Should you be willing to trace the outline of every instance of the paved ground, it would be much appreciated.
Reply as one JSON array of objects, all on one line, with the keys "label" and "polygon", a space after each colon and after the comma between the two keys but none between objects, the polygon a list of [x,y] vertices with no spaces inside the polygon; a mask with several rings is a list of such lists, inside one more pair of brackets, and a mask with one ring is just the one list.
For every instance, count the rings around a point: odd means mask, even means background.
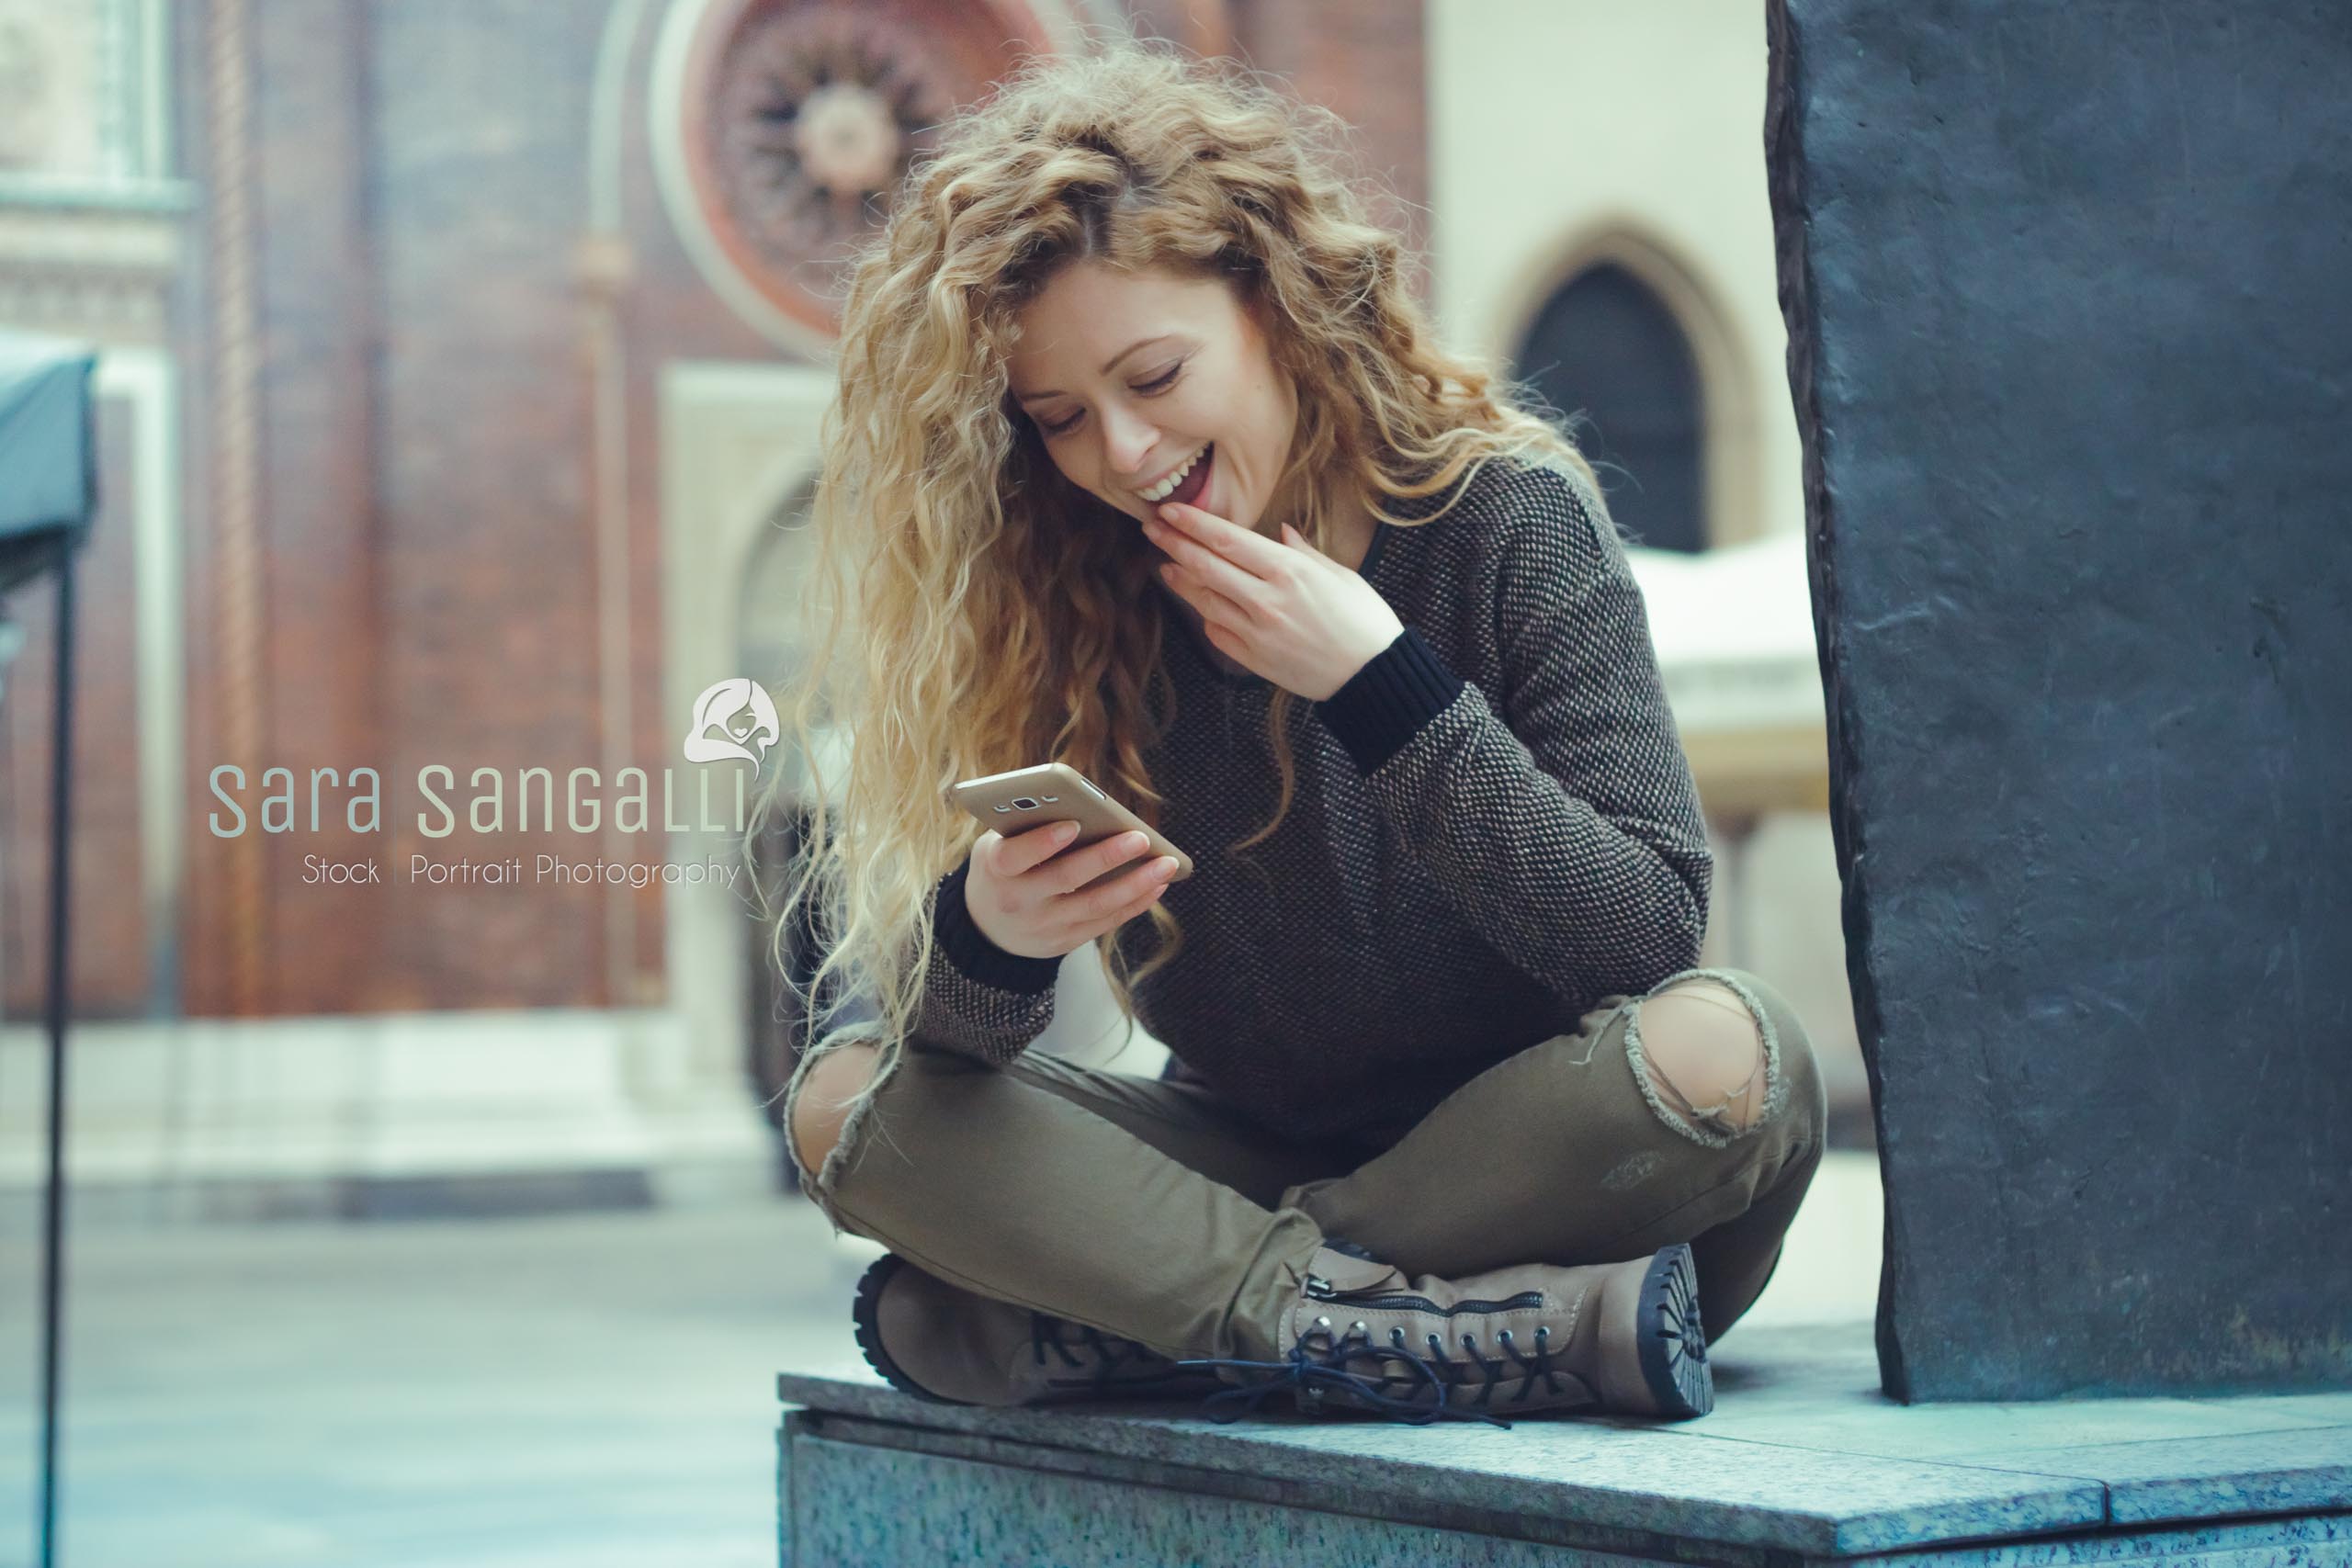
[{"label": "paved ground", "polygon": [[[838,1243],[797,1198],[755,1207],[403,1224],[90,1230],[73,1246],[62,1562],[74,1568],[746,1568],[775,1564],[775,1372],[788,1357],[850,1342],[843,1303],[870,1247]],[[1869,1156],[1836,1155],[1826,1167],[1782,1267],[1750,1324],[1849,1320],[1870,1314],[1878,1261],[1878,1183]],[[37,1382],[33,1239],[9,1235],[0,1254],[0,1564],[30,1561]]]}]

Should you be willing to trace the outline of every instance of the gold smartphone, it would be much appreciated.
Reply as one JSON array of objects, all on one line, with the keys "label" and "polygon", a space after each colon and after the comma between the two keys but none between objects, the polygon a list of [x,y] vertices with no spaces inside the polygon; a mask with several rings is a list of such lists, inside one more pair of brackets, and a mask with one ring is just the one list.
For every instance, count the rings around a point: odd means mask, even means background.
[{"label": "gold smartphone", "polygon": [[1066,854],[1125,832],[1143,830],[1149,838],[1149,849],[1083,886],[1090,889],[1159,855],[1173,856],[1179,863],[1171,880],[1185,880],[1194,869],[1187,854],[1067,764],[1053,762],[964,781],[949,790],[951,801],[979,822],[1007,838],[1064,818],[1079,822],[1079,833],[1058,854]]}]

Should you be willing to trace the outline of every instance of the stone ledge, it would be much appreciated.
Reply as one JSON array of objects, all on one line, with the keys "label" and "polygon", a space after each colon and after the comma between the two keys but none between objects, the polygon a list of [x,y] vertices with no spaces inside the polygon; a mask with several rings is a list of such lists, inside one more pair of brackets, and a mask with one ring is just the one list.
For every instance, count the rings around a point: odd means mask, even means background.
[{"label": "stone ledge", "polygon": [[1642,1559],[1740,1564],[1838,1562],[1894,1555],[2021,1565],[2162,1558],[2168,1565],[2245,1561],[2255,1551],[2306,1563],[2352,1563],[2352,1393],[2231,1399],[2115,1399],[1903,1407],[1879,1394],[1869,1325],[1753,1331],[1720,1352],[1716,1414],[1678,1426],[1604,1417],[1527,1419],[1507,1431],[1466,1424],[1412,1428],[1372,1420],[1273,1416],[1222,1427],[1162,1404],[990,1411],[928,1404],[892,1392],[862,1366],[797,1369],[782,1374],[785,1547],[812,1562],[1272,1561],[1361,1564],[1460,1560],[1507,1565]]}]

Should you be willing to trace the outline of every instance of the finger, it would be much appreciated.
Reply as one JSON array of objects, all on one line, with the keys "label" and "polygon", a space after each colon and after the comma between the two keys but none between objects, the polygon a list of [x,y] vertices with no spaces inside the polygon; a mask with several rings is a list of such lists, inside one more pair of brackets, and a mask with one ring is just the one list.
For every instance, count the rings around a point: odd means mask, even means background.
[{"label": "finger", "polygon": [[1221,593],[1247,610],[1254,610],[1269,591],[1269,582],[1169,525],[1159,525],[1149,536],[1193,580]]},{"label": "finger", "polygon": [[1170,587],[1194,607],[1211,623],[1225,622],[1238,626],[1247,624],[1250,618],[1247,611],[1227,596],[1201,583],[1179,566],[1170,563],[1162,569],[1161,575]]},{"label": "finger", "polygon": [[1087,894],[1077,896],[1070,901],[1078,906],[1079,919],[1099,931],[1110,928],[1102,922],[1152,889],[1164,886],[1173,874],[1177,863],[1172,856],[1159,856]]},{"label": "finger", "polygon": [[1287,552],[1280,544],[1225,518],[1184,503],[1166,502],[1159,510],[1164,519],[1209,549],[1261,577],[1287,567]]},{"label": "finger", "polygon": [[1250,645],[1246,637],[1232,627],[1213,621],[1204,623],[1204,635],[1216,649],[1255,671],[1247,651]]},{"label": "finger", "polygon": [[1146,911],[1164,895],[1168,883],[1159,883],[1150,887],[1148,891],[1114,911],[1094,925],[1080,941],[1090,942],[1107,931],[1114,930]]},{"label": "finger", "polygon": [[1018,877],[1056,854],[1076,835],[1079,824],[1073,820],[1065,819],[1031,828],[1011,837],[1000,839],[991,868],[1001,879]]},{"label": "finger", "polygon": [[1149,840],[1144,833],[1133,831],[1115,835],[1061,858],[1041,874],[1046,878],[1053,893],[1057,896],[1069,893],[1148,850]]},{"label": "finger", "polygon": [[1316,561],[1336,565],[1293,525],[1285,521],[1281,526],[1283,538],[1286,544]]}]

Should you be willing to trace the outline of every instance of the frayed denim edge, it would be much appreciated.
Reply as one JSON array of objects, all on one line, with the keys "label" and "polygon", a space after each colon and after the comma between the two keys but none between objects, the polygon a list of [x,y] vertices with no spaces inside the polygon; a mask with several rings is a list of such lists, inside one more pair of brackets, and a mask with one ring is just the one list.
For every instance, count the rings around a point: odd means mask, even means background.
[{"label": "frayed denim edge", "polygon": [[[1776,1024],[1752,988],[1730,970],[1699,967],[1680,971],[1657,983],[1643,997],[1619,1004],[1629,1010],[1624,1040],[1627,1055],[1645,1100],[1662,1122],[1704,1147],[1725,1148],[1737,1138],[1751,1136],[1763,1130],[1786,1105],[1788,1088],[1781,1067],[1781,1048]],[[1721,1134],[1695,1126],[1662,1101],[1654,1085],[1639,1037],[1640,1003],[1693,977],[1722,983],[1738,996],[1755,1021],[1763,1048],[1766,1088],[1762,1110],[1754,1125],[1733,1134]]]},{"label": "frayed denim edge", "polygon": [[[862,1234],[846,1225],[833,1198],[834,1190],[854,1152],[869,1115],[876,1110],[879,1092],[870,1094],[849,1112],[832,1146],[814,1178],[808,1176],[793,1132],[793,1110],[806,1076],[815,1063],[832,1052],[804,1054],[788,1080],[782,1120],[787,1156],[800,1179],[800,1187],[827,1220],[835,1235]],[[894,1061],[887,1070],[877,1072],[875,1082],[876,1091],[897,1067]]]}]

